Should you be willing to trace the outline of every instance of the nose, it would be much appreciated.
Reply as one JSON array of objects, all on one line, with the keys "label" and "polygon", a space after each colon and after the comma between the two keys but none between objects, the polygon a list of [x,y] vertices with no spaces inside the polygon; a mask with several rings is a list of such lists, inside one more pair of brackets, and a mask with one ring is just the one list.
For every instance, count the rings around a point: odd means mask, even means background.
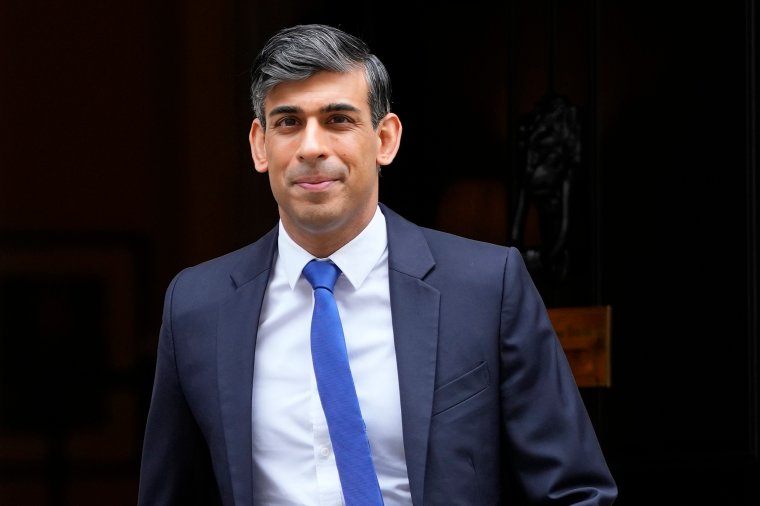
[{"label": "nose", "polygon": [[326,147],[323,129],[316,120],[310,119],[306,124],[302,132],[301,142],[298,147],[297,156],[300,161],[309,162],[313,162],[326,157]]}]

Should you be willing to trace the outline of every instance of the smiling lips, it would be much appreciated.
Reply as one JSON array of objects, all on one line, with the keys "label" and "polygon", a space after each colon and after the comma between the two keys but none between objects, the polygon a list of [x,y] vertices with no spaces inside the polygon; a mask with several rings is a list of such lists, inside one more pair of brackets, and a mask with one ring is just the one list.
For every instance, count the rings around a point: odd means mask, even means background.
[{"label": "smiling lips", "polygon": [[298,186],[307,191],[313,192],[326,190],[329,187],[337,180],[335,179],[313,178],[309,178],[307,179],[298,180],[294,183]]}]

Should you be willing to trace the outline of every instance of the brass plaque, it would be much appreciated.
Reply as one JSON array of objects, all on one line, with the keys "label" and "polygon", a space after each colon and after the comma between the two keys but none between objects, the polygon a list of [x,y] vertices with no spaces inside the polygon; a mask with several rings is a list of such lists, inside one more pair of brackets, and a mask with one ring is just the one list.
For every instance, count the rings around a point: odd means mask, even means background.
[{"label": "brass plaque", "polygon": [[610,369],[610,350],[611,306],[588,306],[586,307],[565,307],[548,309],[549,316],[570,364],[578,387],[607,387],[611,386]]}]

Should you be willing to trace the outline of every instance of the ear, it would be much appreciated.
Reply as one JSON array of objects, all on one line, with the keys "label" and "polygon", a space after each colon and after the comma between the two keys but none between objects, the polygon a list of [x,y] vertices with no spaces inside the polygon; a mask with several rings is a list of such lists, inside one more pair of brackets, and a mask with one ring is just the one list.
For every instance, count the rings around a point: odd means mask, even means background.
[{"label": "ear", "polygon": [[249,135],[249,141],[252,157],[256,171],[262,173],[267,172],[268,168],[268,160],[266,155],[265,138],[265,131],[263,126],[257,117],[252,123]]},{"label": "ear", "polygon": [[377,129],[378,143],[378,149],[376,161],[378,166],[385,166],[390,164],[394,159],[399,148],[402,131],[402,126],[400,120],[396,114],[392,113],[388,113],[380,122]]}]

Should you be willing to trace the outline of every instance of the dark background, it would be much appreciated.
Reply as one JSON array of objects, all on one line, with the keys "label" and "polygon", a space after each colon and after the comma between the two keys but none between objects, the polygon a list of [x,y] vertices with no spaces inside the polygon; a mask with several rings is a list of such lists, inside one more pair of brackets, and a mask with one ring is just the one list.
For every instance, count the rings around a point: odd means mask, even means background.
[{"label": "dark background", "polygon": [[177,270],[249,243],[277,222],[266,176],[254,173],[246,140],[251,117],[247,94],[249,65],[261,45],[276,29],[299,22],[330,22],[364,38],[388,67],[394,83],[394,108],[404,123],[403,145],[395,162],[383,171],[380,199],[415,222],[493,242],[509,244],[521,165],[517,133],[522,120],[551,88],[577,107],[582,128],[582,160],[573,181],[567,278],[546,284],[538,271],[535,278],[549,307],[607,305],[612,307],[612,385],[582,390],[621,493],[620,505],[760,504],[760,455],[758,451],[757,142],[756,34],[758,18],[755,2],[674,2],[528,1],[455,3],[449,7],[401,2],[366,4],[346,1],[78,2],[26,1],[0,3],[0,505],[135,505],[142,432],[148,407],[164,289]]}]

